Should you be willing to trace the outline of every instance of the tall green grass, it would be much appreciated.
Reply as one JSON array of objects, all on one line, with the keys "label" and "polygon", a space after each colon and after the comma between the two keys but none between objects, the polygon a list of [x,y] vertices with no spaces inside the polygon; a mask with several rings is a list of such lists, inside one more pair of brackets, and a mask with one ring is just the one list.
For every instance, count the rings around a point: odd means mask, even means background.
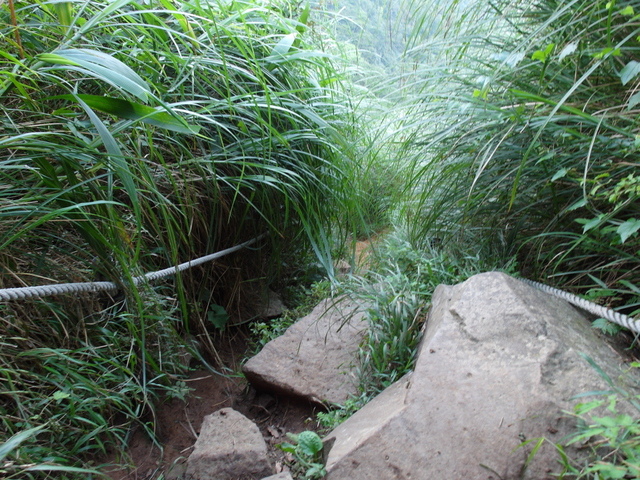
[{"label": "tall green grass", "polygon": [[[413,200],[405,211],[416,244],[434,237],[475,245],[485,256],[504,258],[517,255],[525,275],[568,288],[633,313],[639,306],[640,264],[640,223],[637,150],[637,64],[634,60],[640,44],[636,2],[590,2],[574,0],[558,2],[497,2],[488,9],[484,3],[452,4],[448,19],[429,37],[416,36],[407,57],[417,64],[414,77],[420,93],[408,92],[404,154],[413,159],[414,175],[409,192]],[[429,4],[422,14],[426,22],[431,16]]]},{"label": "tall green grass", "polygon": [[[350,177],[359,167],[349,149],[354,128],[349,104],[343,98],[332,57],[312,47],[308,9],[290,1],[98,2],[13,2],[0,5],[0,267],[0,288],[55,282],[110,280],[123,285],[118,297],[56,298],[1,304],[0,369],[4,388],[0,400],[2,436],[0,475],[9,478],[37,477],[48,470],[68,469],[60,475],[75,476],[71,469],[110,449],[122,450],[134,422],[152,413],[155,400],[163,393],[177,394],[171,379],[186,368],[178,360],[183,336],[190,334],[202,348],[214,350],[212,319],[223,307],[233,319],[242,314],[243,284],[272,274],[283,251],[293,256],[311,246],[329,271],[334,237],[346,236],[346,228],[336,228],[358,201]],[[134,287],[132,277],[237,244],[268,231],[266,243],[211,265],[200,267],[154,287]]]}]

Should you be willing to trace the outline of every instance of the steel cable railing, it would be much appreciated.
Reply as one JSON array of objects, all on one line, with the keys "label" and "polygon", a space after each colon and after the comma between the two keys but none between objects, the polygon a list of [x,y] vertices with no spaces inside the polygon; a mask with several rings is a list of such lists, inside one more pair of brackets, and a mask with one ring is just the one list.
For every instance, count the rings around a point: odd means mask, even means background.
[{"label": "steel cable railing", "polygon": [[640,333],[640,320],[636,320],[631,317],[599,305],[567,292],[549,286],[541,283],[522,278],[520,278],[521,281],[542,291],[553,295],[566,301],[573,305],[578,307],[590,313],[622,326],[636,333]]},{"label": "steel cable railing", "polygon": [[[112,292],[121,289],[120,285],[114,282],[91,282],[69,283],[35,286],[0,289],[0,300],[17,300],[36,297],[41,297],[72,293],[110,291]],[[240,244],[178,265],[161,270],[134,277],[133,282],[136,285],[153,281],[172,275],[185,270],[219,258],[247,247],[265,237],[268,234],[264,234]]]}]

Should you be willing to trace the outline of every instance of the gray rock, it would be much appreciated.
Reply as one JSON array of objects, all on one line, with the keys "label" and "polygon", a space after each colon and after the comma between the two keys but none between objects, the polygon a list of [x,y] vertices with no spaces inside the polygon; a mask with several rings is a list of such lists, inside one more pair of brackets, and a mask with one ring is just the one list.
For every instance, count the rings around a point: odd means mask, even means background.
[{"label": "gray rock", "polygon": [[367,327],[367,322],[363,319],[364,309],[351,300],[344,297],[340,299],[327,299],[320,303],[308,316],[304,317],[291,326],[283,335],[266,344],[262,351],[247,362],[243,368],[244,375],[255,387],[290,396],[298,396],[317,403],[342,403],[352,394],[357,393],[357,381],[355,370],[357,350]]},{"label": "gray rock", "polygon": [[272,290],[269,289],[266,294],[266,299],[265,299],[259,314],[261,318],[268,319],[277,317],[282,316],[286,307],[278,294]]},{"label": "gray rock", "polygon": [[352,266],[346,261],[342,259],[339,259],[334,265],[334,269],[337,275],[346,275],[350,273],[352,269]]},{"label": "gray rock", "polygon": [[236,480],[242,478],[261,478],[272,474],[273,470],[267,458],[267,446],[258,428],[254,423],[238,412],[230,408],[224,408],[212,414],[205,417],[193,451],[187,461],[187,478],[195,480]]},{"label": "gray rock", "polygon": [[288,472],[284,472],[264,478],[261,480],[293,480],[291,474]]},{"label": "gray rock", "polygon": [[238,311],[234,314],[237,322],[242,323],[252,319],[268,319],[281,316],[286,308],[280,296],[265,284],[259,281],[255,282],[243,282],[239,287],[237,292],[238,304]]},{"label": "gray rock", "polygon": [[545,442],[527,467],[525,461],[535,442],[522,446],[523,441],[544,437],[556,443],[573,429],[573,424],[563,412],[573,406],[572,396],[588,391],[607,390],[607,385],[578,353],[587,353],[607,372],[615,376],[622,359],[593,330],[587,320],[567,303],[543,293],[501,273],[480,274],[455,287],[439,286],[433,295],[433,303],[415,371],[402,379],[329,434],[325,440],[327,448],[332,445],[327,458],[328,480],[393,479],[546,479],[559,470],[557,453],[551,443]]}]

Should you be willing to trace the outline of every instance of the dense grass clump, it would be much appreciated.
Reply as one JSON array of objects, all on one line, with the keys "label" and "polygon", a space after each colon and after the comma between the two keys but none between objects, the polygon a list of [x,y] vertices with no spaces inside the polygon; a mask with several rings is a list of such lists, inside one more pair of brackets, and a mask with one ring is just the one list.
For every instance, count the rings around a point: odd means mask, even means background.
[{"label": "dense grass clump", "polygon": [[410,135],[403,147],[415,159],[416,171],[411,190],[414,200],[406,210],[416,243],[435,237],[475,244],[486,256],[504,258],[517,254],[525,275],[581,293],[632,313],[638,309],[640,277],[640,222],[637,150],[637,57],[639,31],[635,3],[571,1],[497,4],[492,14],[478,4],[450,8],[450,21],[442,24],[440,34],[422,39],[410,53],[417,62],[432,60],[435,47],[441,55],[438,69],[425,62],[416,71],[424,88],[410,99],[421,102],[406,119]]},{"label": "dense grass clump", "polygon": [[[354,129],[347,104],[342,99],[330,56],[312,47],[308,10],[291,1],[175,2],[97,1],[87,2],[11,2],[0,5],[0,256],[0,287],[109,279],[123,287],[117,296],[58,297],[0,304],[0,377],[5,388],[0,396],[3,446],[0,450],[0,476],[6,478],[38,477],[38,472],[63,470],[72,478],[75,468],[109,449],[121,449],[127,440],[132,422],[151,412],[155,398],[162,392],[181,396],[171,379],[186,368],[178,362],[186,334],[207,351],[214,348],[210,332],[241,316],[245,287],[254,278],[270,279],[283,251],[292,256],[312,246],[326,268],[331,270],[332,229],[357,203],[348,177],[359,168],[344,146]],[[248,250],[177,276],[174,285],[134,286],[133,277],[231,246],[266,232],[271,235]]]}]

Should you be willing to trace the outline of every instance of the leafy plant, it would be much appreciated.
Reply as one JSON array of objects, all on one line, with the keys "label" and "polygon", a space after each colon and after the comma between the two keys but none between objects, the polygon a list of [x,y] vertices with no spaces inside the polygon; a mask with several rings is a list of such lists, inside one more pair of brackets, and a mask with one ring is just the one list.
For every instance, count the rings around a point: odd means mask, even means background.
[{"label": "leafy plant", "polygon": [[318,434],[312,431],[304,431],[298,434],[287,433],[287,435],[293,443],[286,442],[279,445],[279,448],[288,453],[292,454],[294,461],[294,471],[300,471],[305,479],[321,479],[326,475],[326,471],[322,462],[322,454],[323,444]]},{"label": "leafy plant", "polygon": [[360,373],[362,389],[368,392],[379,392],[397,380],[413,367],[422,328],[426,315],[425,302],[430,294],[422,285],[399,272],[388,272],[384,275],[380,275],[372,284],[363,284],[358,296],[369,304],[366,312],[369,328],[367,338],[360,352],[363,366]]},{"label": "leafy plant", "polygon": [[595,460],[589,461],[589,465],[580,469],[565,463],[565,469],[580,478],[616,479],[637,478],[640,474],[640,419],[632,417],[626,414],[619,414],[616,409],[617,399],[615,395],[608,398],[610,415],[602,417],[586,415],[592,410],[600,407],[606,402],[602,401],[592,402],[576,406],[574,414],[586,423],[584,428],[570,440],[567,444],[581,443],[589,447]]},{"label": "leafy plant", "polygon": [[298,319],[286,312],[282,317],[265,322],[253,322],[250,327],[251,332],[256,340],[258,348],[262,348],[269,342],[283,335],[288,328]]},{"label": "leafy plant", "polygon": [[[368,395],[376,394],[398,379],[413,368],[432,293],[439,284],[456,284],[481,271],[496,269],[496,265],[492,265],[453,247],[448,250],[437,246],[416,248],[407,239],[408,233],[399,227],[395,232],[388,234],[376,249],[367,278],[354,279],[344,287],[350,294],[367,305],[367,317],[369,324],[369,333],[360,350],[361,364],[360,368],[361,390]],[[507,261],[502,267],[508,270],[514,267]]]},{"label": "leafy plant", "polygon": [[[626,479],[637,478],[640,474],[640,417],[628,414],[634,411],[640,412],[640,395],[633,395],[615,384],[587,355],[583,356],[611,387],[610,391],[595,393],[602,398],[576,404],[571,415],[577,420],[578,426],[577,431],[571,434],[563,443],[555,444],[563,470],[555,475],[561,479],[581,479],[586,478],[600,480]],[[545,438],[529,440],[537,442],[530,456],[534,456]],[[640,368],[640,363],[632,362],[630,368]],[[580,454],[575,448],[570,452],[566,447],[578,446]],[[621,409],[620,404],[625,404],[625,408]],[[579,396],[594,395],[592,394],[583,394]]]},{"label": "leafy plant", "polygon": [[[310,313],[319,302],[330,294],[332,286],[329,280],[324,280],[312,283],[309,287],[305,286],[303,281],[299,284],[291,287],[289,292],[291,299],[294,303],[295,307],[284,311],[282,316],[266,321],[258,321],[250,323],[250,329],[256,343],[256,348],[260,349],[269,342],[284,334],[287,329],[302,317]],[[301,277],[295,275],[292,281],[301,281]]]},{"label": "leafy plant", "polygon": [[347,399],[344,404],[335,406],[326,412],[318,412],[316,416],[318,423],[323,430],[324,431],[331,431],[365,405],[370,397],[365,395],[360,397]]}]

